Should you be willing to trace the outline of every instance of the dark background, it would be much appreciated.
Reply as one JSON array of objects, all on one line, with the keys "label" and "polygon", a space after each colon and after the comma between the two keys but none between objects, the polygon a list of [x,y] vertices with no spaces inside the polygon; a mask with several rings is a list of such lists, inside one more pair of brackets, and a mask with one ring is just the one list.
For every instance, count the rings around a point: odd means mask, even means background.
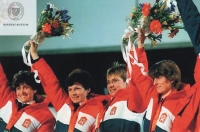
[{"label": "dark background", "polygon": [[[61,86],[66,89],[65,86],[65,80],[69,73],[76,68],[80,68],[90,72],[93,78],[93,85],[92,92],[94,92],[100,94],[104,94],[103,88],[106,88],[106,72],[108,68],[112,65],[114,61],[117,61],[121,63],[125,63],[123,59],[122,54],[121,52],[105,52],[101,53],[99,52],[97,53],[91,53],[69,54],[46,55],[40,55],[40,57],[43,57],[47,62],[53,70],[59,80],[60,80]],[[196,55],[194,52],[193,48],[177,48],[175,49],[152,50],[149,50],[146,51],[149,63],[149,67],[150,67],[155,63],[157,62],[165,59],[172,60],[178,65],[181,71],[182,75],[182,82],[193,84],[194,82],[193,73],[196,60]],[[22,56],[9,56],[11,57],[4,56],[6,57],[1,57],[1,61],[5,72],[9,81],[11,82],[12,80],[12,76],[20,70],[30,70],[30,67],[26,66],[23,62]],[[43,90],[39,90],[38,93],[42,93],[43,95],[44,91]]]}]

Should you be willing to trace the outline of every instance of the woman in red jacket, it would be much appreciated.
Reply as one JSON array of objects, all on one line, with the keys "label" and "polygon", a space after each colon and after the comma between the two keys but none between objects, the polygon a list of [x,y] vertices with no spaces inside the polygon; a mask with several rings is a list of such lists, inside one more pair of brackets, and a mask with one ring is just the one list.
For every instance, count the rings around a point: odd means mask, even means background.
[{"label": "woman in red jacket", "polygon": [[148,70],[148,75],[143,75],[142,72],[140,65],[136,65],[139,63],[144,65],[148,65],[148,63],[146,55],[143,46],[144,48],[144,43],[145,37],[141,30],[139,28],[138,49],[141,52],[137,52],[138,58],[138,62],[136,63],[134,61],[136,60],[130,60],[134,63],[132,63],[132,71],[134,74],[134,76],[132,76],[134,82],[139,90],[141,95],[143,98],[144,102],[147,107],[147,111],[144,120],[144,130],[145,132],[149,131],[150,132],[154,131],[163,132],[170,132],[172,129],[173,123],[176,116],[183,108],[183,107],[184,106],[180,105],[180,101],[186,96],[187,92],[190,88],[190,85],[181,82],[181,74],[179,68],[173,61],[169,60],[165,60],[158,62],[152,66],[149,70],[145,69],[147,73]]},{"label": "woman in red jacket", "polygon": [[108,102],[98,116],[97,120],[97,124],[96,126],[99,131],[100,132],[143,132],[143,119],[145,112],[145,108],[138,90],[133,82],[130,79],[128,83],[127,80],[127,72],[126,65],[124,64],[114,63],[112,67],[110,67],[107,71],[106,80],[107,78],[107,89],[111,97],[111,101]]},{"label": "woman in red jacket", "polygon": [[37,82],[36,82],[34,77],[34,73],[27,71],[21,71],[17,73],[14,75],[12,84],[13,88],[9,85],[8,81],[4,72],[3,69],[2,65],[0,63],[0,132],[6,132],[4,131],[15,132],[54,132],[55,120],[54,116],[52,114],[48,108],[46,102],[43,102],[43,98],[39,99],[36,95],[37,89],[39,87]]},{"label": "woman in red jacket", "polygon": [[[43,86],[45,92],[47,96],[50,100],[57,113],[56,118],[56,131],[61,132],[91,132],[94,130],[96,118],[97,115],[102,108],[103,106],[101,96],[96,97],[94,98],[89,96],[89,94],[91,87],[91,77],[89,73],[85,71],[80,69],[76,69],[70,73],[67,79],[67,85],[68,93],[66,93],[62,87],[60,85],[59,81],[50,67],[43,58],[39,58],[38,54],[37,53],[37,45],[35,45],[31,40],[30,42],[31,46],[30,50],[32,58],[36,62],[32,65],[32,69],[37,70],[39,74],[39,77]],[[104,95],[103,99],[107,98]]]}]

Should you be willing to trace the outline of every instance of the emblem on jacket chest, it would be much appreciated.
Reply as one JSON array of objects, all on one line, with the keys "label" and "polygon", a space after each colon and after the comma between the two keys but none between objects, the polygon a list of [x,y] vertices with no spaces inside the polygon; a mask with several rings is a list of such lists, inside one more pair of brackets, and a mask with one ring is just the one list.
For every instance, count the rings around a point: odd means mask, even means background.
[{"label": "emblem on jacket chest", "polygon": [[78,124],[82,125],[83,126],[87,120],[87,118],[85,117],[81,117],[79,121],[78,120]]},{"label": "emblem on jacket chest", "polygon": [[163,123],[164,123],[167,117],[167,114],[165,113],[163,113],[160,118],[159,121]]},{"label": "emblem on jacket chest", "polygon": [[111,110],[110,113],[110,115],[115,115],[117,108],[115,105]]},{"label": "emblem on jacket chest", "polygon": [[31,124],[32,123],[30,119],[25,119],[25,120],[22,125],[23,127],[28,128]]}]

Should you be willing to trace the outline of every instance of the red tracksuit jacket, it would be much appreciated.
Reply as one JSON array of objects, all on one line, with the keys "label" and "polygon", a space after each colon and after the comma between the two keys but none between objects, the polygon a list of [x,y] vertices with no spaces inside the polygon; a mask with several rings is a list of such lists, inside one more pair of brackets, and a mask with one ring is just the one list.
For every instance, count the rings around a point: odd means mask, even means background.
[{"label": "red tracksuit jacket", "polygon": [[[132,65],[132,70],[133,74],[132,78],[140,92],[146,106],[147,106],[147,110],[144,121],[144,131],[146,132],[151,131],[152,123],[153,120],[155,116],[156,112],[159,107],[159,95],[157,92],[156,88],[153,84],[153,80],[148,76],[142,74],[140,67],[137,65]],[[160,112],[158,116],[158,121],[157,119],[155,131],[160,132],[170,132],[172,128],[172,125],[176,116],[176,112],[177,114],[181,108],[182,110],[182,106],[178,107],[177,107],[181,99],[182,99],[186,96],[187,90],[191,89],[189,84],[183,84],[182,82],[182,90],[176,92],[169,95],[160,101],[161,103]],[[146,52],[145,54],[144,48],[138,49],[138,58],[139,62],[144,64],[146,72],[147,70],[148,72],[147,65],[148,67],[148,62],[146,56]]]},{"label": "red tracksuit jacket", "polygon": [[4,72],[1,63],[0,65],[0,132],[4,132],[5,131],[7,125],[7,128],[11,128],[9,132],[54,132],[55,120],[54,116],[52,114],[48,108],[46,103],[45,102],[41,103],[34,103],[30,105],[25,107],[18,111],[18,107],[16,101],[16,94],[13,90],[12,92],[10,87],[8,81]]},{"label": "red tracksuit jacket", "polygon": [[[96,117],[98,113],[101,109],[103,106],[101,101],[102,101],[105,97],[106,96],[102,96],[97,97],[90,99],[84,103],[75,111],[74,112],[74,108],[73,104],[68,95],[60,85],[60,84],[53,71],[52,70],[43,58],[41,58],[31,66],[33,67],[32,68],[38,71],[39,75],[39,77],[43,86],[45,92],[47,96],[50,100],[57,113],[56,120],[56,131],[61,132],[91,132],[94,128]],[[101,97],[104,98],[101,100]]]},{"label": "red tracksuit jacket", "polygon": [[[104,111],[101,111],[97,118],[98,121],[96,122],[101,124],[97,124],[100,130],[99,132],[143,132],[143,128],[142,123],[143,125],[143,120],[145,112],[145,107],[143,103],[142,99],[139,92],[134,83],[130,82],[128,87],[125,89],[121,89],[116,92],[115,95],[112,96],[112,100],[105,106]],[[100,117],[100,120],[98,120],[99,119]]]}]

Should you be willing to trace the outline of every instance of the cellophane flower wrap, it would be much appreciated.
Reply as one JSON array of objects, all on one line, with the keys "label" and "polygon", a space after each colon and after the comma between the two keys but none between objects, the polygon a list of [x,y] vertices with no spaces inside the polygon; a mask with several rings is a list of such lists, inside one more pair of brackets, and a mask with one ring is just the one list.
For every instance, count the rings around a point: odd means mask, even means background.
[{"label": "cellophane flower wrap", "polygon": [[[69,34],[73,32],[72,25],[74,24],[71,24],[68,22],[71,17],[67,14],[69,12],[65,9],[61,10],[56,10],[56,8],[53,4],[49,3],[47,3],[46,6],[41,13],[40,17],[38,20],[37,30],[36,34],[31,37],[31,38],[35,43],[39,45],[40,44],[47,38],[52,37],[61,36],[63,35],[64,37],[62,38],[65,38],[70,35]],[[28,52],[30,47],[28,44],[24,46],[26,52]]]},{"label": "cellophane flower wrap", "polygon": [[183,24],[180,15],[176,6],[177,5],[175,1],[173,0],[156,0],[153,6],[152,7],[150,3],[141,3],[136,7],[133,8],[133,12],[131,13],[130,18],[127,18],[128,27],[125,31],[125,35],[123,37],[122,42],[126,47],[128,44],[129,38],[133,44],[136,40],[138,35],[137,28],[141,28],[146,37],[151,41],[151,47],[157,44],[157,41],[161,41],[162,37],[162,32],[165,30],[169,30],[169,37],[172,38],[179,32],[179,29],[183,29]]}]

